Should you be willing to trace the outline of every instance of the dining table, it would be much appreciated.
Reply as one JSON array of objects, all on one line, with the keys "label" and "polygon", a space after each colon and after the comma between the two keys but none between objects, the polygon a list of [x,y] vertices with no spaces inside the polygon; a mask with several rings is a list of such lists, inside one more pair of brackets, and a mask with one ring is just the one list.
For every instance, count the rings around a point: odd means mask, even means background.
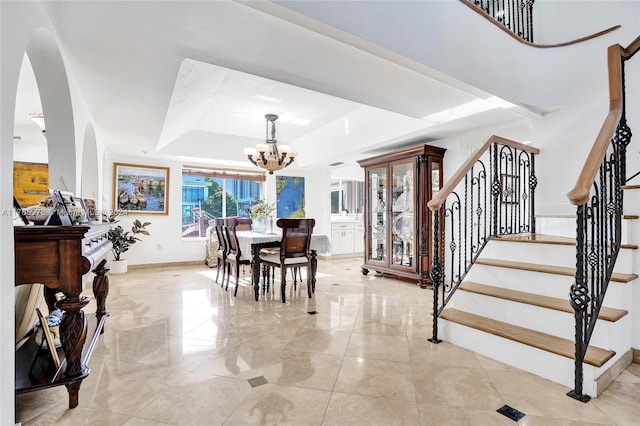
[{"label": "dining table", "polygon": [[[240,250],[240,253],[251,253],[251,269],[252,285],[254,289],[255,300],[258,301],[260,294],[260,251],[265,248],[276,248],[281,246],[282,233],[279,228],[275,232],[265,233],[258,232],[251,230],[236,231]],[[327,235],[314,233],[311,238],[310,249],[311,263],[309,272],[311,281],[312,288],[315,289],[317,265],[317,253],[330,253],[330,241]]]}]

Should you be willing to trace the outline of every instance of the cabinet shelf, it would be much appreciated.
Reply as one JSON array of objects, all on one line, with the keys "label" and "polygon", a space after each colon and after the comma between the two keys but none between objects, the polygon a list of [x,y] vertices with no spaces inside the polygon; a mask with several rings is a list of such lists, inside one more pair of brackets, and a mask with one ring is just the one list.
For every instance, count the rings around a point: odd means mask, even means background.
[{"label": "cabinet shelf", "polygon": [[[48,349],[39,347],[35,339],[35,332],[28,339],[15,353],[15,394],[25,393],[71,383],[85,378],[89,374],[71,378],[65,377],[64,372],[66,365],[65,355],[61,347],[56,349],[60,360],[60,367],[56,368],[54,364]],[[87,338],[83,347],[82,354],[83,364],[87,365],[108,315],[104,315],[99,319],[94,315],[89,315],[87,319]]]}]

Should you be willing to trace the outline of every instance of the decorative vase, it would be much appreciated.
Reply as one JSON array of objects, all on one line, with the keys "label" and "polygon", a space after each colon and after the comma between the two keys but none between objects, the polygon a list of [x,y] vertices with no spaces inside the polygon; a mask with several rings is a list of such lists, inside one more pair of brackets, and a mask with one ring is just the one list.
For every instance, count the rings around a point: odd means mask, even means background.
[{"label": "decorative vase", "polygon": [[112,260],[109,265],[110,271],[113,274],[122,274],[127,272],[128,266],[127,261],[126,259],[123,259],[119,260]]},{"label": "decorative vase", "polygon": [[254,218],[252,221],[252,228],[254,232],[263,233],[267,233],[268,231],[268,218]]}]

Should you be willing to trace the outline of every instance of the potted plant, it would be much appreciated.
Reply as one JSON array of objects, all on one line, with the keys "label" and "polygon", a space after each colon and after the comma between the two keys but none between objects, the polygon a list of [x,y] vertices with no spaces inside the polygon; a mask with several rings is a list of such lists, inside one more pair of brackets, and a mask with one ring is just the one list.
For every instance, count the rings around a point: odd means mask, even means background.
[{"label": "potted plant", "polygon": [[[152,224],[149,222],[142,223],[139,219],[135,219],[132,225],[131,231],[125,231],[123,227],[118,225],[109,230],[108,237],[112,244],[112,252],[114,259],[111,269],[111,273],[123,273],[127,272],[127,260],[122,258],[121,257],[123,253],[129,250],[130,246],[141,240],[137,235],[150,235],[145,226]],[[110,216],[107,220],[116,223],[115,216]]]}]

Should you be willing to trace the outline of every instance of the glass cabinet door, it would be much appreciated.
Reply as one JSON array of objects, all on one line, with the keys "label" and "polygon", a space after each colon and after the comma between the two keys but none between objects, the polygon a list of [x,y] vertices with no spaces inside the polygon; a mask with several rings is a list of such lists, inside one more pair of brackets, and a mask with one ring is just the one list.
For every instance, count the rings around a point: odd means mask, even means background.
[{"label": "glass cabinet door", "polygon": [[391,257],[391,264],[397,266],[414,267],[415,257],[415,193],[414,181],[415,177],[415,170],[414,166],[415,162],[411,161],[392,165],[391,172],[392,215],[391,220],[391,242],[392,246]]},{"label": "glass cabinet door", "polygon": [[370,195],[369,200],[370,205],[368,209],[369,215],[369,224],[371,228],[369,235],[367,259],[386,263],[387,259],[387,229],[388,225],[387,210],[387,172],[385,167],[380,168],[371,169],[368,174]]}]

